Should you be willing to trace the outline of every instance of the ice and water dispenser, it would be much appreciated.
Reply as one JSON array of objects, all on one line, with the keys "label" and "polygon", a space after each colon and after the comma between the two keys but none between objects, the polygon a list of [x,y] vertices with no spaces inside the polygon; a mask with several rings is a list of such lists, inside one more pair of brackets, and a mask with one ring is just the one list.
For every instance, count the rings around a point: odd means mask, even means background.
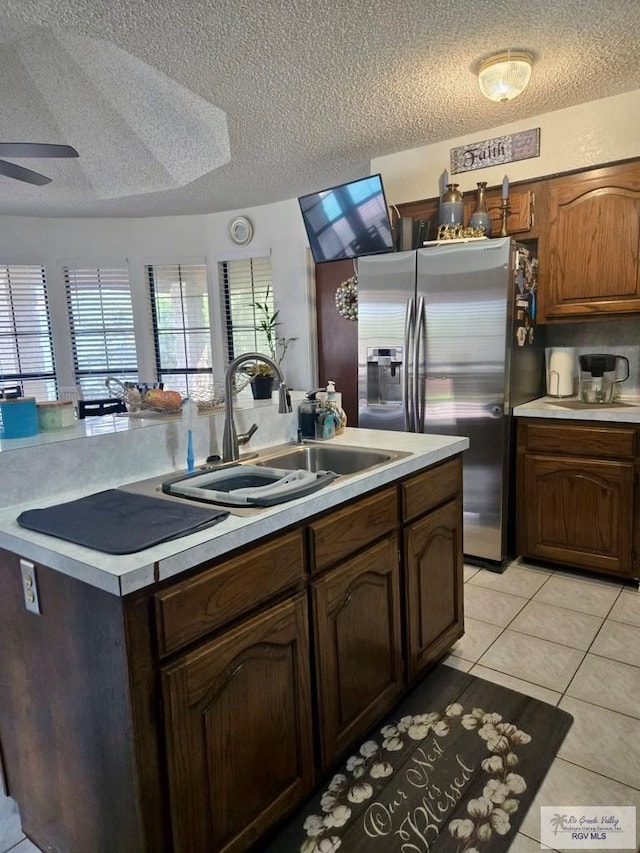
[{"label": "ice and water dispenser", "polygon": [[376,347],[367,349],[367,400],[369,404],[402,403],[403,387],[403,348],[382,348]]}]

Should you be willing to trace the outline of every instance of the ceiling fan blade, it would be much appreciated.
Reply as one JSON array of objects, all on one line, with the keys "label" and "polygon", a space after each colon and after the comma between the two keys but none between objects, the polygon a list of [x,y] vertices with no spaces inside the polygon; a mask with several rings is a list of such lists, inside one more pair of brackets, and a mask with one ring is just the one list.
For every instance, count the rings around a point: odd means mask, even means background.
[{"label": "ceiling fan blade", "polygon": [[79,155],[75,148],[68,145],[40,143],[0,143],[0,157],[31,158],[63,158],[78,157]]},{"label": "ceiling fan blade", "polygon": [[32,184],[40,186],[50,183],[51,179],[39,173],[12,163],[0,159],[0,175],[15,179]]}]

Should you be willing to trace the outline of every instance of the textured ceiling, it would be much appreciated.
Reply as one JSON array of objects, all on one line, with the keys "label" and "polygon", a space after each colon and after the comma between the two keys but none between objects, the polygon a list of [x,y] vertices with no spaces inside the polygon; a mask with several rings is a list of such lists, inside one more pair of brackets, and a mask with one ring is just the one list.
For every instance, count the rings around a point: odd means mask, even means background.
[{"label": "textured ceiling", "polygon": [[[640,88],[640,2],[633,0],[482,0],[457,4],[420,0],[208,0],[0,0],[0,141],[67,143],[79,149],[79,160],[13,160],[52,177],[53,183],[38,188],[0,176],[0,213],[49,216],[149,216],[224,211],[282,200],[367,174],[371,158],[478,131],[561,108]],[[522,97],[506,104],[489,103],[479,92],[474,71],[482,57],[507,48],[528,49],[535,57],[532,81]]]}]

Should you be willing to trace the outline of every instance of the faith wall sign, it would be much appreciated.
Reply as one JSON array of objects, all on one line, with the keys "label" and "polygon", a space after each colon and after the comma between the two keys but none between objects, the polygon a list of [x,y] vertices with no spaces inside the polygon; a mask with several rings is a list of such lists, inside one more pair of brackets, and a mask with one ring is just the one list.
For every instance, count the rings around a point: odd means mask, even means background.
[{"label": "faith wall sign", "polygon": [[451,172],[455,174],[488,167],[536,157],[540,155],[540,128],[533,129],[453,148],[450,152],[450,160]]}]

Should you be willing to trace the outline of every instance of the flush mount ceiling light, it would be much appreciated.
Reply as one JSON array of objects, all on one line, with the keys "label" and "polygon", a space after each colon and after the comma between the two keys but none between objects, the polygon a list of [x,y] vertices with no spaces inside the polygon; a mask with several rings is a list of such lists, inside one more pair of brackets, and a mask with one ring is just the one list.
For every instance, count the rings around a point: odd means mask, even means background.
[{"label": "flush mount ceiling light", "polygon": [[492,56],[484,60],[480,65],[478,71],[478,80],[481,91],[488,99],[499,102],[510,100],[520,95],[530,80],[533,58],[529,52],[506,51]]}]

